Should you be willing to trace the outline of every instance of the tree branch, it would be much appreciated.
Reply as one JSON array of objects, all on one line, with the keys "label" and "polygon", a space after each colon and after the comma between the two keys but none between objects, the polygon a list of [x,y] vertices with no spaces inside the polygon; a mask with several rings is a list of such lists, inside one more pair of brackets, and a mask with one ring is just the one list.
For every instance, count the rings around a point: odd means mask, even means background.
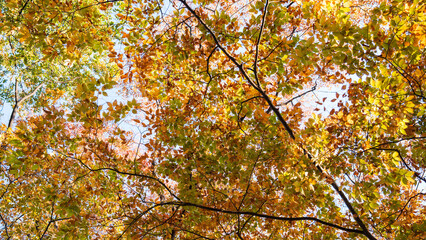
[{"label": "tree branch", "polygon": [[285,102],[284,105],[286,105],[292,102],[296,99],[302,97],[307,94],[316,90],[317,84],[317,82],[315,82],[315,85],[309,90],[300,94]]},{"label": "tree branch", "polygon": [[211,35],[217,46],[237,67],[243,75],[244,77],[249,83],[252,86],[256,89],[258,89],[257,87],[251,79],[243,68],[242,64],[238,63],[238,62],[222,45],[219,41],[216,36],[213,32],[200,17],[188,4],[185,0],[179,0],[180,2],[184,4],[184,5],[199,22],[209,33]]},{"label": "tree branch", "polygon": [[28,4],[30,0],[26,0],[26,1],[23,6],[18,13],[18,15],[17,19],[19,19],[22,13],[27,6],[27,4]]},{"label": "tree branch", "polygon": [[204,95],[206,95],[210,84],[213,79],[213,78],[209,70],[210,60],[210,59],[216,50],[217,48],[217,46],[215,46],[209,55],[207,59],[207,63],[206,70],[209,77],[209,80],[206,86],[204,93]]},{"label": "tree branch", "polygon": [[115,172],[119,174],[131,176],[133,176],[145,178],[152,180],[153,180],[158,183],[162,186],[168,191],[170,195],[174,197],[175,199],[180,200],[180,198],[175,195],[168,186],[159,179],[155,177],[147,175],[135,173],[131,173],[120,171],[120,170],[108,167],[105,167],[94,169],[90,167],[86,164],[80,159],[70,156],[69,156],[54,149],[52,149],[52,150],[65,157],[70,158],[76,160],[91,172],[96,172],[106,170]]},{"label": "tree branch", "polygon": [[51,212],[50,219],[41,237],[40,236],[40,240],[42,240],[47,232],[48,230],[48,229],[53,221],[54,207],[54,202],[52,202],[52,208]]},{"label": "tree branch", "polygon": [[[124,230],[117,239],[117,240],[121,239],[124,235],[130,228],[133,225],[142,217],[149,212],[157,207],[162,206],[162,204],[157,204],[153,206],[148,208],[143,212],[134,218]],[[164,203],[163,205],[165,205]]]},{"label": "tree branch", "polygon": [[380,148],[371,148],[368,150],[377,150],[388,151],[392,151],[397,152],[399,157],[404,165],[409,171],[414,172],[414,175],[425,183],[426,183],[426,179],[423,177],[417,172],[410,167],[403,157],[401,153],[398,149],[394,149]]},{"label": "tree branch", "polygon": [[238,215],[243,215],[254,216],[268,219],[284,221],[313,221],[335,228],[345,231],[349,232],[358,233],[362,233],[364,232],[360,230],[343,227],[335,224],[324,221],[314,217],[283,217],[264,214],[260,213],[245,211],[235,211],[223,209],[216,208],[202,205],[186,202],[168,202],[161,205],[173,205],[185,207],[184,206],[194,207],[210,211],[214,211],[214,212],[231,214]]},{"label": "tree branch", "polygon": [[425,193],[418,193],[410,197],[404,205],[402,209],[389,215],[388,214],[388,218],[393,215],[397,213],[398,211],[399,213],[399,214],[394,220],[389,223],[384,227],[381,229],[384,229],[391,225],[391,224],[395,223],[402,214],[406,207],[407,207],[411,200],[420,195],[425,195]]},{"label": "tree branch", "polygon": [[15,103],[12,109],[12,111],[9,120],[7,129],[8,127],[9,129],[12,125],[15,118],[15,115],[18,108],[21,103],[27,99],[33,96],[43,85],[43,83],[42,83],[35,88],[32,92],[23,97],[19,99],[18,99],[17,80],[15,82]]},{"label": "tree branch", "polygon": [[260,88],[260,83],[258,77],[258,63],[259,49],[259,45],[261,40],[264,27],[268,4],[269,4],[269,0],[266,0],[265,6],[264,7],[262,19],[259,36],[258,37],[255,48],[255,52],[254,69],[254,73],[256,82],[258,87]]},{"label": "tree branch", "polygon": [[8,229],[8,225],[1,214],[0,213],[0,217],[3,223],[5,231],[7,238],[7,240],[11,239],[10,235],[9,237]]},{"label": "tree branch", "polygon": [[171,202],[164,202],[156,204],[148,208],[144,211],[136,216],[129,224],[126,228],[120,235],[117,239],[121,239],[124,235],[130,228],[132,226],[141,218],[152,210],[158,207],[167,206],[193,207],[205,210],[219,213],[223,213],[237,215],[247,215],[253,217],[258,217],[267,219],[292,222],[293,221],[314,221],[324,225],[344,231],[353,233],[364,234],[364,231],[340,226],[335,224],[324,221],[314,217],[283,217],[264,214],[256,212],[242,211],[235,211],[211,207],[197,204],[193,203],[178,201]]}]

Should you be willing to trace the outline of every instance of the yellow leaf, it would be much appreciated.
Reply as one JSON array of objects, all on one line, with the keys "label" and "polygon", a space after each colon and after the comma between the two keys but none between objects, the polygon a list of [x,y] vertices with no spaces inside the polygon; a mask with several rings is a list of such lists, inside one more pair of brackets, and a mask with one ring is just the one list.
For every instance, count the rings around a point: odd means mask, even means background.
[{"label": "yellow leaf", "polygon": [[393,158],[397,160],[400,160],[399,155],[399,153],[398,152],[394,152],[392,155]]}]

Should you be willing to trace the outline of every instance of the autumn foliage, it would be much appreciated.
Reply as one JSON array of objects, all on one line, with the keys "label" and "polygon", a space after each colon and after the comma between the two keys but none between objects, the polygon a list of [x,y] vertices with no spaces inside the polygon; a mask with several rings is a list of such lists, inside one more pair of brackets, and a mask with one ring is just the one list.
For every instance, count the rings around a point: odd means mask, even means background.
[{"label": "autumn foliage", "polygon": [[425,1],[379,0],[212,1],[164,0],[8,0],[0,2],[0,100],[3,105],[0,141],[0,239],[321,239],[426,239],[426,5]]}]

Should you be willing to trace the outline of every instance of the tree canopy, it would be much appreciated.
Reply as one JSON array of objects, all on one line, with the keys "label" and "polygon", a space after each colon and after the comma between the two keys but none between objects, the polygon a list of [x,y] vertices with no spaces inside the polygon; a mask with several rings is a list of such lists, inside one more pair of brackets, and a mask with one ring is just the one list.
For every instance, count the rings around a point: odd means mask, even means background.
[{"label": "tree canopy", "polygon": [[0,237],[4,239],[303,239],[426,239],[426,5],[425,1],[381,0],[196,0],[7,0],[0,2],[0,101],[3,105],[0,141]]}]

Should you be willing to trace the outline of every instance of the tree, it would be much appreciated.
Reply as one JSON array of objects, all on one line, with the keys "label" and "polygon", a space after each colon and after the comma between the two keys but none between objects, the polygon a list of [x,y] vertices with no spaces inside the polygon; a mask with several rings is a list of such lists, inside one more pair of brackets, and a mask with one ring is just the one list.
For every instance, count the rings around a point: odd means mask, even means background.
[{"label": "tree", "polygon": [[[1,146],[0,209],[2,237],[6,239],[93,238],[241,239],[286,238],[335,239],[424,239],[426,230],[425,193],[425,86],[426,4],[421,1],[193,1],[180,0],[170,1],[48,1],[2,2],[2,98],[14,107],[8,123],[2,126]],[[322,85],[337,89],[332,101],[310,99]]]}]

